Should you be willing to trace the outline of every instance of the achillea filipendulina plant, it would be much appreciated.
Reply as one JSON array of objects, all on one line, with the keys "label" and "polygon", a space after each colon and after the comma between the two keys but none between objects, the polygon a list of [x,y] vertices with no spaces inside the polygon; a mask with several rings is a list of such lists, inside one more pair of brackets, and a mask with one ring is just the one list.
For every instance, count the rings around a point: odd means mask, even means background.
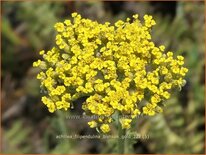
[{"label": "achillea filipendulina plant", "polygon": [[58,34],[56,36],[56,45],[50,50],[46,52],[43,50],[39,52],[43,59],[34,62],[33,66],[41,69],[37,77],[41,82],[41,88],[45,90],[46,94],[42,97],[42,101],[48,108],[51,113],[57,110],[68,110],[71,106],[72,102],[83,96],[89,96],[82,107],[87,115],[101,116],[87,123],[92,128],[98,128],[104,133],[110,132],[110,128],[113,121],[112,117],[116,112],[121,116],[127,116],[126,118],[122,117],[117,120],[121,125],[122,129],[130,129],[132,120],[140,114],[152,116],[163,111],[160,103],[170,98],[172,92],[177,88],[181,88],[185,83],[184,77],[188,70],[187,68],[183,67],[184,61],[184,57],[180,56],[174,57],[171,51],[166,52],[164,45],[156,46],[151,40],[151,28],[156,24],[152,16],[144,15],[144,24],[138,19],[138,15],[134,15],[132,21],[128,18],[124,21],[120,20],[116,22],[113,27],[109,22],[100,25],[98,22],[82,18],[78,13],[72,13],[73,20],[66,20],[62,23],[56,23],[54,26]]}]

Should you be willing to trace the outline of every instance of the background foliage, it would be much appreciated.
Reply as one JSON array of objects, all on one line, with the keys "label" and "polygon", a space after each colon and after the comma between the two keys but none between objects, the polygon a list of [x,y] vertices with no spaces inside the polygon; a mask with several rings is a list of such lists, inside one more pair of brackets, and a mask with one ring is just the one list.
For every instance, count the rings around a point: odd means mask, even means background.
[{"label": "background foliage", "polygon": [[205,122],[204,120],[205,108],[204,103],[205,85],[205,65],[204,61],[205,53],[204,37],[205,31],[204,6],[204,2],[78,2],[2,2],[2,16],[1,29],[2,41],[1,56],[2,68],[1,81],[2,85],[1,90],[2,94],[1,102],[2,114],[1,121],[3,153],[91,153],[115,153],[115,139],[59,139],[55,137],[60,134],[65,135],[73,134],[86,135],[95,135],[98,133],[87,126],[86,120],[82,119],[77,120],[73,119],[68,119],[68,116],[82,114],[81,107],[82,99],[75,103],[76,108],[68,112],[58,112],[54,114],[49,113],[40,100],[41,94],[38,81],[35,78],[37,71],[32,68],[32,62],[38,59],[38,51],[42,49],[48,49],[53,46],[55,33],[53,26],[55,22],[70,18],[70,14],[75,11],[86,17],[102,23],[106,21],[113,23],[118,19],[125,19],[137,13],[142,17],[145,13],[153,15],[157,23],[153,30],[153,40],[158,45],[162,44],[166,45],[167,50],[175,51],[175,55],[180,54],[185,55],[186,65],[189,69],[186,79],[187,83],[180,93],[174,94],[172,98],[165,103],[165,109],[163,113],[151,118],[145,117],[141,117],[137,119],[134,130],[130,130],[128,134],[150,135],[148,139],[141,138],[136,140],[127,139],[133,145],[127,145],[126,149],[127,153],[204,153]]}]

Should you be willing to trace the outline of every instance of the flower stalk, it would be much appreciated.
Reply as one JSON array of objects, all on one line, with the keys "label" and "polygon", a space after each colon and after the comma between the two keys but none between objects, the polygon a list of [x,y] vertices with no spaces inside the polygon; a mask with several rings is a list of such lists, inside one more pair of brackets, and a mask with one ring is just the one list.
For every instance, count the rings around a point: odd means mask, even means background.
[{"label": "flower stalk", "polygon": [[119,121],[118,126],[118,154],[124,154],[125,152],[125,141],[126,129],[122,129],[121,124]]}]

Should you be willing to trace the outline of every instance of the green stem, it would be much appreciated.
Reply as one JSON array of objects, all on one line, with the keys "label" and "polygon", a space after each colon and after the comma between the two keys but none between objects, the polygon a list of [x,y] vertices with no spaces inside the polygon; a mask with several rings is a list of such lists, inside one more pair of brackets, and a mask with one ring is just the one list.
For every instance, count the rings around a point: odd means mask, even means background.
[{"label": "green stem", "polygon": [[124,154],[125,152],[125,137],[126,131],[124,128],[123,130],[121,124],[118,119],[118,137],[119,135],[118,140],[118,154]]}]

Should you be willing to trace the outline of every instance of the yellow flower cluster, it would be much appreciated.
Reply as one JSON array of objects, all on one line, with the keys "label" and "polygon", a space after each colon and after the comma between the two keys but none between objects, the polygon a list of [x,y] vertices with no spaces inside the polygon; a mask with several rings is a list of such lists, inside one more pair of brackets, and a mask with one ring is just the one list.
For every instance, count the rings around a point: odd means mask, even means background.
[{"label": "yellow flower cluster", "polygon": [[58,109],[62,109],[66,110],[70,107],[70,103],[82,96],[89,96],[82,107],[88,114],[102,117],[94,120],[88,123],[91,128],[98,127],[105,133],[110,131],[110,127],[113,120],[111,118],[115,112],[128,116],[128,119],[118,119],[125,129],[130,128],[131,121],[138,115],[143,114],[151,116],[163,111],[159,103],[169,98],[173,89],[181,87],[185,84],[184,77],[188,70],[183,66],[184,62],[184,57],[180,56],[174,57],[172,52],[165,52],[165,47],[161,46],[157,47],[151,40],[151,28],[156,24],[152,16],[144,15],[144,23],[141,23],[136,14],[133,17],[132,23],[128,17],[126,21],[119,20],[113,26],[108,22],[100,25],[98,22],[83,18],[78,13],[72,13],[73,21],[67,20],[55,24],[55,28],[58,33],[56,36],[56,46],[46,52],[44,50],[40,52],[44,60],[39,60],[32,65],[41,69],[37,77],[41,82],[41,88],[45,90],[46,94],[41,100],[48,108],[51,113]]}]

